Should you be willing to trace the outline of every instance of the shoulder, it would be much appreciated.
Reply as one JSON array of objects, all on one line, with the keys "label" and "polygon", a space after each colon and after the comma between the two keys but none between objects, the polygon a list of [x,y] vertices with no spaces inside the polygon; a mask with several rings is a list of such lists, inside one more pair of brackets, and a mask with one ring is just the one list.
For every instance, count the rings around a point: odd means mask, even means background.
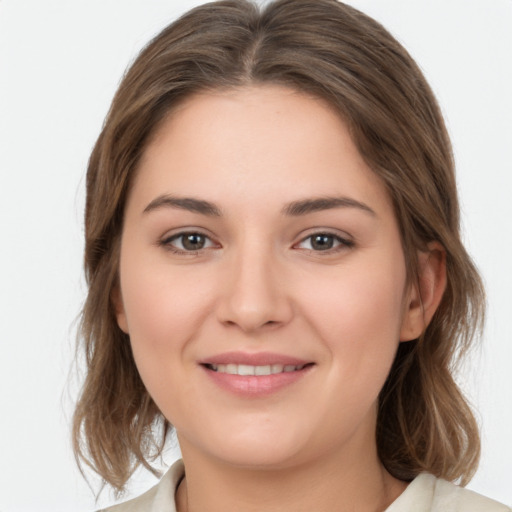
[{"label": "shoulder", "polygon": [[419,512],[512,512],[511,508],[483,496],[479,494],[428,474],[424,473],[414,479],[400,497],[388,508],[386,512],[408,512],[412,510]]},{"label": "shoulder", "polygon": [[97,512],[150,512],[154,510],[164,510],[167,512],[175,512],[175,502],[174,498],[176,489],[184,474],[184,468],[182,460],[178,460],[171,467],[162,478],[159,483],[138,497],[116,505],[103,509]]},{"label": "shoulder", "polygon": [[511,508],[472,491],[458,486],[444,480],[439,479],[435,479],[436,481],[433,508],[434,511],[452,510],[448,507],[452,507],[454,511],[469,512],[512,512]]}]

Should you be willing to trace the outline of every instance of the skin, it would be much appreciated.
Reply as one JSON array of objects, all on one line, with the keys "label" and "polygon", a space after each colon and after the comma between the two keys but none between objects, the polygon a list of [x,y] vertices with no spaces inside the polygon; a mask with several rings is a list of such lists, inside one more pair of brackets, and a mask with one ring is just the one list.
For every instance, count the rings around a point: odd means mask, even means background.
[{"label": "skin", "polygon": [[[416,338],[427,324],[441,298],[444,287],[444,256],[437,245],[419,255],[422,271],[416,287],[408,283],[398,225],[385,187],[360,156],[343,121],[322,101],[280,86],[261,86],[195,95],[170,114],[146,149],[127,202],[120,258],[120,288],[114,296],[119,326],[130,335],[135,361],[146,387],[165,417],[176,427],[186,467],[186,480],[179,486],[177,501],[180,512],[247,510],[383,511],[407,486],[392,477],[379,462],[375,440],[377,398],[387,376],[399,342]],[[313,363],[304,376],[290,385],[264,396],[239,396],[216,385],[199,362],[226,351],[280,353]],[[282,211],[291,203],[308,198],[342,197],[360,205],[344,204],[294,216]],[[176,198],[193,198],[214,204],[220,215],[207,215],[161,201],[169,194]],[[201,250],[187,250],[179,234],[200,233]],[[320,235],[329,248],[320,251],[311,235]]]}]

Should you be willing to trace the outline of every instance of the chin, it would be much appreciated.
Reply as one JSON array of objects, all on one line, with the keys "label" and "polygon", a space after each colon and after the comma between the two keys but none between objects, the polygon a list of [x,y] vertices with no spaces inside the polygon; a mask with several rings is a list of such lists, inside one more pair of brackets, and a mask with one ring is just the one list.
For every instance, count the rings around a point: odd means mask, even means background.
[{"label": "chin", "polygon": [[[230,465],[242,468],[253,469],[276,469],[285,468],[294,464],[300,459],[306,442],[302,442],[292,433],[283,434],[287,430],[271,431],[254,429],[250,432],[239,429],[225,428],[216,434],[210,430],[208,438],[198,442],[194,440],[194,451],[202,451],[204,455]],[[178,438],[182,447],[182,452],[186,454],[189,443],[178,434]]]},{"label": "chin", "polygon": [[299,455],[296,449],[292,450],[287,450],[275,445],[269,446],[262,446],[260,442],[258,446],[246,447],[238,447],[234,446],[219,454],[217,458],[221,458],[224,463],[241,468],[259,470],[272,470],[283,469],[292,466],[295,462]]}]

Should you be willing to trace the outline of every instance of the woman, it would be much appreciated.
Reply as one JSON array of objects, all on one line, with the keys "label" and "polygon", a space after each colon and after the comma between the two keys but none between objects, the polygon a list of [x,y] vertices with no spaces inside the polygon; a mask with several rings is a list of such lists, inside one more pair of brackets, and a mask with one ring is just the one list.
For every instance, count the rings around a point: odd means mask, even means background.
[{"label": "woman", "polygon": [[159,34],[141,54],[123,79],[92,155],[87,176],[86,264],[89,292],[81,323],[89,371],[75,415],[75,451],[119,492],[137,465],[149,466],[174,428],[184,457],[144,496],[112,510],[309,510],[440,510],[505,510],[509,509],[446,481],[468,482],[476,468],[480,448],[475,420],[452,376],[453,363],[467,350],[483,316],[483,292],[478,275],[460,241],[458,205],[450,143],[435,98],[411,57],[379,24],[354,9],[333,0],[279,0],[260,10],[245,1],[214,2],[193,10]]}]

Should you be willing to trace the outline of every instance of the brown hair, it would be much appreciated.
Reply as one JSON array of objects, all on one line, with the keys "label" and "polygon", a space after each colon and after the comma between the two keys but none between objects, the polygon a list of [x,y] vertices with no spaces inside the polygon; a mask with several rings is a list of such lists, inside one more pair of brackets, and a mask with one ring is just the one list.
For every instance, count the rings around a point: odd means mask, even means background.
[{"label": "brown hair", "polygon": [[75,453],[119,491],[139,464],[150,468],[151,457],[160,452],[171,426],[158,410],[141,381],[131,351],[129,339],[118,327],[110,295],[117,285],[120,238],[127,195],[142,152],[166,115],[182,100],[199,91],[264,83],[282,84],[324,99],[338,112],[350,128],[355,143],[373,171],[383,180],[393,201],[401,232],[410,280],[417,276],[417,250],[436,240],[446,249],[447,285],[441,304],[428,327],[419,340],[400,344],[392,369],[380,397],[376,438],[382,463],[394,477],[410,481],[422,470],[450,480],[470,481],[479,457],[479,437],[475,420],[453,377],[455,364],[469,347],[476,329],[482,326],[484,297],[481,281],[460,240],[458,203],[451,146],[437,102],[423,75],[408,53],[381,25],[355,9],[334,0],[277,0],[261,10],[247,0],[226,0],[197,7],[163,30],[142,52],[126,74],[116,94],[104,126],[90,158],[87,176],[85,271],[89,289],[82,316],[81,335],[88,373],[75,411],[73,434]]}]

